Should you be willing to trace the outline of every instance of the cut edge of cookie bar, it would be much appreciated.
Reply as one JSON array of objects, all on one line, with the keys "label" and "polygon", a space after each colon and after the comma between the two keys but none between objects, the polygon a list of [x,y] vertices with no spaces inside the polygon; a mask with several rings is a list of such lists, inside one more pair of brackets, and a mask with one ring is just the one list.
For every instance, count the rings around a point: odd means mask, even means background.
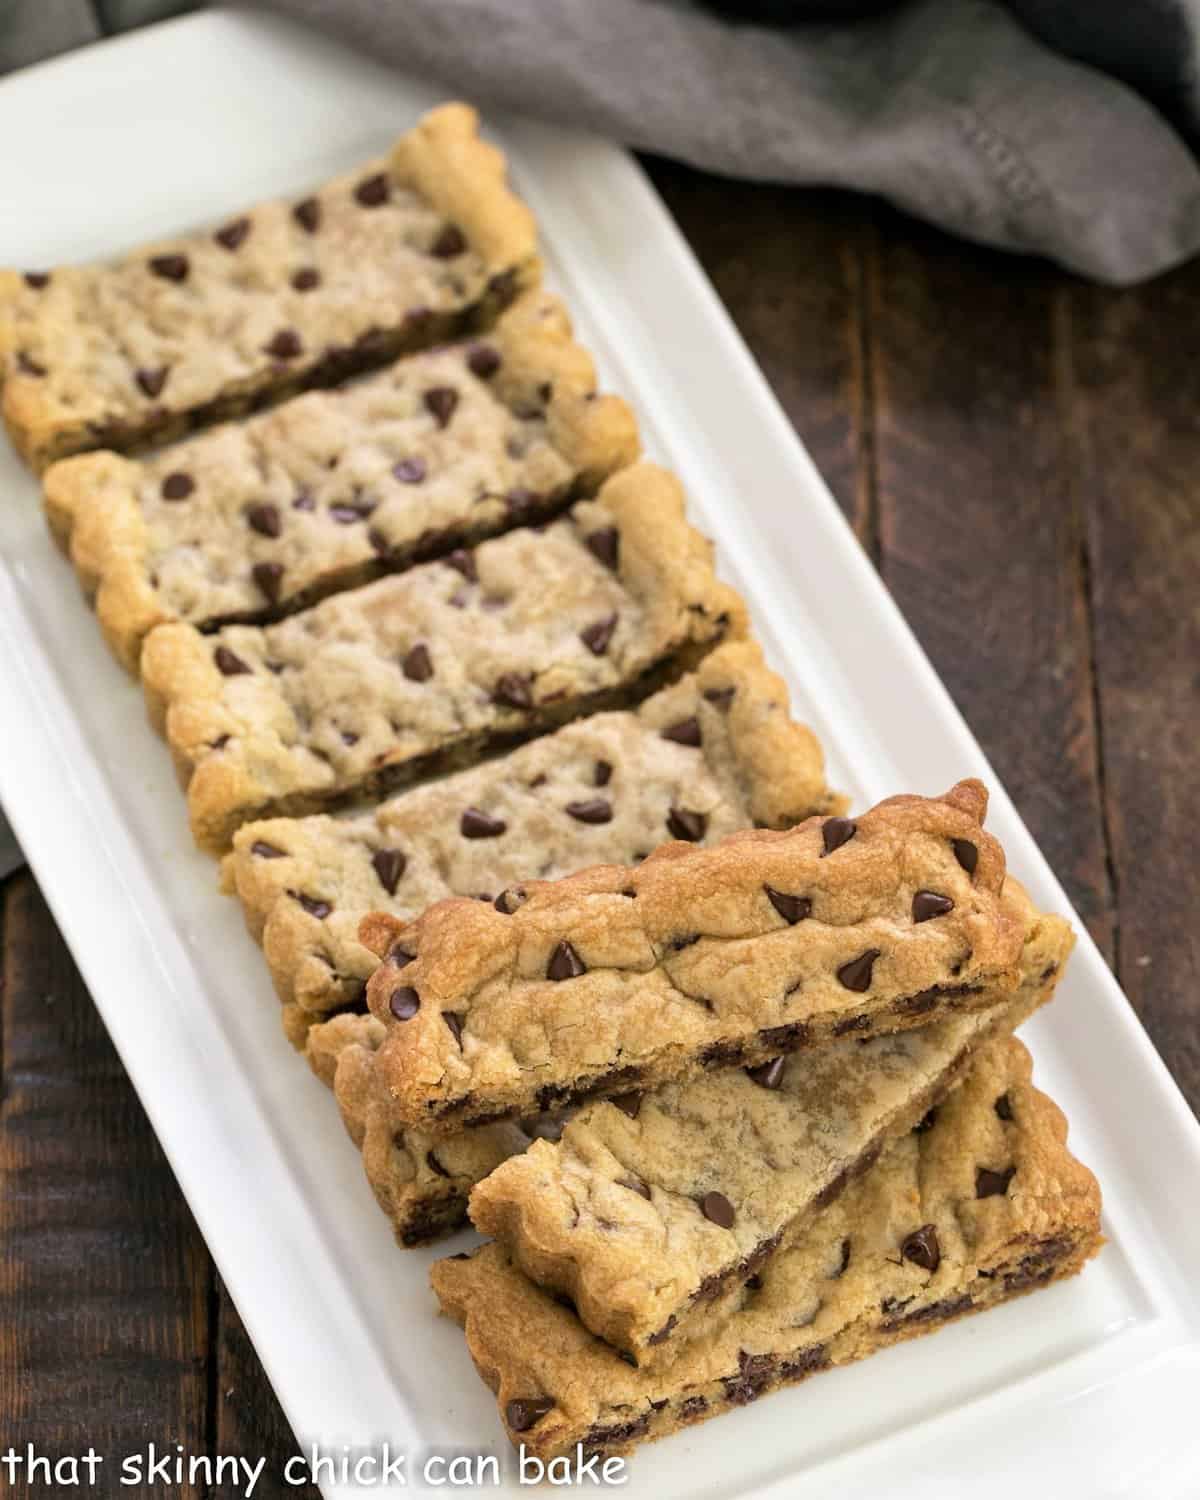
[{"label": "cut edge of cookie bar", "polygon": [[1067,1148],[1068,1121],[1054,1102],[1032,1085],[1030,1054],[1012,1039],[990,1043],[928,1130],[899,1140],[841,1199],[776,1256],[746,1288],[742,1305],[727,1322],[663,1367],[639,1371],[585,1329],[572,1311],[524,1277],[498,1242],[434,1264],[430,1277],[442,1311],[463,1326],[471,1359],[494,1396],[509,1439],[545,1460],[576,1449],[619,1454],[827,1369],[831,1369],[1078,1273],[1102,1246],[1099,1184]]},{"label": "cut edge of cookie bar", "polygon": [[[1011,1033],[1052,998],[1075,940],[1068,922],[1057,916],[1038,912],[1011,876],[1003,894],[1026,927],[1019,989],[992,1012],[976,1012],[974,1030],[963,1035],[936,1080],[897,1106],[859,1153],[830,1166],[829,1180],[814,1185],[815,1198],[747,1253],[729,1228],[707,1222],[699,1202],[714,1180],[734,1215],[741,1211],[736,1194],[706,1162],[692,1203],[649,1179],[641,1196],[626,1191],[630,1172],[604,1143],[639,1128],[613,1115],[618,1131],[587,1129],[594,1112],[627,1107],[597,1100],[566,1125],[561,1142],[545,1141],[496,1169],[472,1191],[469,1213],[476,1229],[504,1244],[523,1273],[539,1285],[569,1297],[585,1327],[645,1367],[667,1363],[689,1339],[721,1324],[741,1284],[808,1220],[870,1166],[887,1143],[915,1127],[962,1079],[975,1055],[995,1039]],[[663,1213],[685,1209],[695,1221],[709,1258],[692,1262],[686,1258],[687,1216],[670,1229]],[[655,1252],[653,1279],[642,1274],[647,1241],[672,1247]],[[685,1085],[679,1108],[684,1119],[701,1119],[699,1104],[687,1098]],[[593,1225],[603,1218],[605,1234],[595,1235]],[[622,1216],[632,1230],[622,1237]]]},{"label": "cut edge of cookie bar", "polygon": [[[440,901],[409,923],[377,913],[360,927],[360,939],[386,958],[368,983],[368,1008],[390,1029],[378,1056],[403,1122],[434,1133],[505,1114],[524,1114],[682,1079],[709,1066],[750,1065],[845,1034],[880,1034],[922,1024],[949,1010],[982,1009],[1016,987],[1025,926],[1001,897],[1005,876],[1004,850],[982,826],[988,796],[982,783],[968,779],[939,798],[894,796],[855,819],[810,819],[790,830],[735,832],[711,847],[666,843],[636,867],[597,867],[557,881],[526,883],[513,910],[455,898]],[[577,1039],[574,1056],[546,1041],[551,1036]],[[521,1041],[507,1033],[519,1013]]]},{"label": "cut edge of cookie bar", "polygon": [[[176,621],[156,627],[145,640],[141,660],[142,683],[150,722],[165,737],[187,796],[192,833],[200,847],[222,855],[240,824],[261,817],[301,815],[393,789],[475,763],[491,750],[519,743],[590,712],[630,706],[690,670],[723,640],[745,638],[747,610],[736,590],[718,579],[713,569],[713,546],[686,519],[682,486],[672,473],[641,461],[608,478],[595,499],[613,519],[620,539],[616,570],[624,586],[641,604],[648,637],[669,644],[659,658],[646,664],[638,678],[574,697],[539,703],[527,710],[505,710],[489,728],[383,765],[355,783],[314,790],[272,783],[272,750],[279,738],[269,719],[279,705],[261,678],[253,710],[238,714],[225,702],[225,678],[214,663],[214,638]],[[239,741],[237,757],[220,754],[232,737]],[[504,546],[503,536],[481,545]],[[365,587],[385,587],[387,579]]]},{"label": "cut edge of cookie bar", "polygon": [[[336,905],[347,860],[353,859],[327,814],[304,819],[271,819],[244,824],[236,833],[223,865],[222,886],[240,900],[248,931],[262,945],[279,999],[319,1016],[362,1000],[365,983],[379,960],[365,945],[331,929],[323,907]],[[758,643],[747,640],[718,645],[691,673],[628,712],[649,727],[664,729],[695,715],[701,720],[705,756],[713,754],[731,771],[750,824],[785,828],[815,814],[843,811],[847,800],[828,788],[821,746],[812,731],[791,718],[787,684],[765,665]],[[399,799],[389,799],[362,816],[376,818],[370,834],[381,848],[395,844],[395,834],[379,827],[378,814]],[[398,916],[405,908],[395,893],[389,909]],[[646,830],[647,845],[654,841],[652,830]],[[381,883],[378,902],[387,895]]]},{"label": "cut edge of cookie bar", "polygon": [[[540,387],[548,388],[546,416],[549,439],[576,475],[568,489],[490,526],[471,522],[466,508],[461,522],[445,534],[325,575],[323,579],[272,607],[194,622],[203,633],[227,623],[267,623],[306,608],[331,594],[479,542],[519,523],[550,518],[572,500],[593,492],[607,476],[637,460],[640,444],[634,414],[622,397],[597,393],[594,360],[575,340],[566,306],[554,295],[537,287],[523,293],[502,313],[485,338],[501,354],[506,386],[515,401],[535,398]],[[137,673],[143,639],[156,625],[180,619],[158,593],[148,567],[149,539],[138,496],[144,470],[138,461],[104,450],[72,456],[49,465],[42,477],[43,506],[52,535],[70,559],[111,650],[130,672]],[[310,393],[293,399],[339,402],[343,391]]]},{"label": "cut edge of cookie bar", "polygon": [[0,415],[19,454],[36,473],[53,461],[90,448],[116,448],[125,451],[179,437],[195,427],[242,414],[257,406],[385,364],[402,352],[442,341],[455,332],[486,325],[518,292],[541,281],[534,216],[508,185],[504,153],[479,135],[479,114],[469,105],[454,101],[433,109],[393,145],[387,156],[363,167],[389,169],[464,233],[470,244],[481,252],[490,275],[480,302],[452,315],[403,320],[392,329],[374,329],[350,350],[325,351],[313,360],[292,364],[284,374],[269,364],[200,407],[171,413],[161,406],[148,406],[143,421],[107,421],[100,415],[82,413],[49,396],[39,373],[12,366],[19,359],[18,308],[31,289],[24,274],[11,270],[0,271]]},{"label": "cut edge of cookie bar", "polygon": [[360,1153],[367,1181],[401,1248],[418,1248],[454,1232],[467,1223],[466,1207],[469,1188],[511,1155],[525,1150],[533,1137],[519,1122],[508,1121],[485,1125],[441,1140],[397,1129],[373,1068],[373,1056],[382,1028],[370,1017],[343,1013],[309,1030],[308,1061],[314,1074],[332,1088],[347,1133]]}]

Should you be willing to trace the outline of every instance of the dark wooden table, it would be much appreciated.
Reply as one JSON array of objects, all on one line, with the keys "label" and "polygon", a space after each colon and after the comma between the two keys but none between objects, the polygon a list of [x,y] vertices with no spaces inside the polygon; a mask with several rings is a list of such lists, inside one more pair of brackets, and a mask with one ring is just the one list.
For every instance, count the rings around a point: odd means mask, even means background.
[{"label": "dark wooden table", "polygon": [[[1193,820],[1200,800],[1200,493],[1200,264],[1128,293],[1094,288],[1053,269],[965,246],[860,198],[732,184],[664,163],[650,163],[653,176],[887,583],[1004,780],[1194,1108],[1200,1107],[1200,887]],[[181,1442],[188,1451],[269,1457],[256,1496],[300,1495],[277,1479],[294,1443],[241,1325],[31,876],[22,872],[0,887],[3,1094],[0,1136],[0,1446],[30,1442],[51,1455],[95,1448],[110,1455]]]}]

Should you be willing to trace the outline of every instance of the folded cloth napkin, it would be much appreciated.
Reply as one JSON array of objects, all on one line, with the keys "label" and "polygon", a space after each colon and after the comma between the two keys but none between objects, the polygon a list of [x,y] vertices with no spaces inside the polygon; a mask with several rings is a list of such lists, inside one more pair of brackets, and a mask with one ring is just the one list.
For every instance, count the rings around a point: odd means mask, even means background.
[{"label": "folded cloth napkin", "polygon": [[[263,4],[321,27],[408,71],[432,76],[466,97],[564,122],[739,177],[863,189],[969,238],[1016,251],[1041,253],[1098,280],[1125,285],[1158,273],[1200,249],[1200,170],[1179,135],[1159,112],[1126,83],[1052,50],[997,0],[919,0],[862,20],[771,28],[739,21],[682,0],[258,0]],[[1086,33],[1100,31],[1097,16],[1126,10],[1125,27],[1140,27],[1144,7],[1074,2],[1088,17],[1065,27],[1064,42],[1086,55]],[[1025,0],[1041,30],[1049,31],[1067,0]],[[1191,8],[1196,0],[1158,0],[1149,9]]]}]

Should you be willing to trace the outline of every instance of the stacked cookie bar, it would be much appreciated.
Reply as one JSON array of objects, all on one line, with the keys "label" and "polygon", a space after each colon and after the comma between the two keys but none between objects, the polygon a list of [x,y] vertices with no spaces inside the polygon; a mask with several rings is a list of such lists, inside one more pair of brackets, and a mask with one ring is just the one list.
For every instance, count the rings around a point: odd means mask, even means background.
[{"label": "stacked cookie bar", "polygon": [[1097,1185],[1065,1149],[1065,1121],[1035,1088],[1015,1028],[1053,995],[1073,942],[1067,923],[1034,907],[983,825],[987,792],[968,780],[938,799],[899,795],[855,816],[826,780],[822,751],[752,638],[744,601],[719,578],[673,474],[642,460],[634,412],[598,382],[561,301],[541,287],[535,227],[466,105],[435,109],[383,157],[309,194],[232,213],[221,223],[96,266],[0,273],[0,406],[16,447],[42,477],[46,515],[115,656],[139,681],[178,770],[195,842],[214,855],[272,974],[286,1035],[330,1091],[400,1245],[422,1245],[471,1221],[491,1242],[434,1266],[434,1291],[499,1400],[506,1431],[545,1458],[581,1446],[612,1453],[1078,1270],[1099,1245]]}]

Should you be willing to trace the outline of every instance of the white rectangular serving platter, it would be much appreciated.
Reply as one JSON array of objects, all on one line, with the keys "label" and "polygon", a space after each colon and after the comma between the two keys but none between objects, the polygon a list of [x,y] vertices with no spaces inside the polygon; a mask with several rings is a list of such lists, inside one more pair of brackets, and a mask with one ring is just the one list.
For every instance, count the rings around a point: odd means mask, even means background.
[{"label": "white rectangular serving platter", "polygon": [[[0,699],[4,721],[0,796],[302,1445],[404,1448],[413,1474],[427,1450],[497,1452],[510,1490],[518,1485],[491,1397],[474,1374],[459,1330],[436,1316],[425,1273],[434,1254],[396,1251],[327,1093],[284,1043],[266,970],[234,903],[216,893],[216,865],[193,849],[166,752],[144,721],[139,691],[113,662],[42,522],[35,485],[7,450],[0,452]],[[1082,1278],[758,1403],[634,1454],[625,1493],[660,1500],[774,1496],[1011,1500],[1019,1485],[1041,1498],[1192,1500],[1200,1493],[1200,1211],[1200,1130],[1077,918],[1080,946],[1056,1004],[1028,1028],[1040,1081],[1068,1111],[1075,1147],[1105,1188],[1107,1249]],[[489,121],[541,223],[551,271],[611,386],[636,401],[649,453],[676,468],[688,486],[696,521],[717,539],[722,572],[748,595],[766,651],[829,750],[832,777],[862,807],[897,790],[937,793],[965,774],[980,774],[994,790],[990,823],[1037,902],[1072,916],[1065,896],[846,524],[663,207],[630,158],[611,144],[514,118]],[[35,267],[115,252],[146,237],[217,218],[264,195],[296,191],[380,149],[443,94],[274,18],[223,10],[186,18],[40,66],[0,82],[0,139],[7,142],[0,210],[0,264]],[[327,1497],[365,1492],[329,1482]]]}]

